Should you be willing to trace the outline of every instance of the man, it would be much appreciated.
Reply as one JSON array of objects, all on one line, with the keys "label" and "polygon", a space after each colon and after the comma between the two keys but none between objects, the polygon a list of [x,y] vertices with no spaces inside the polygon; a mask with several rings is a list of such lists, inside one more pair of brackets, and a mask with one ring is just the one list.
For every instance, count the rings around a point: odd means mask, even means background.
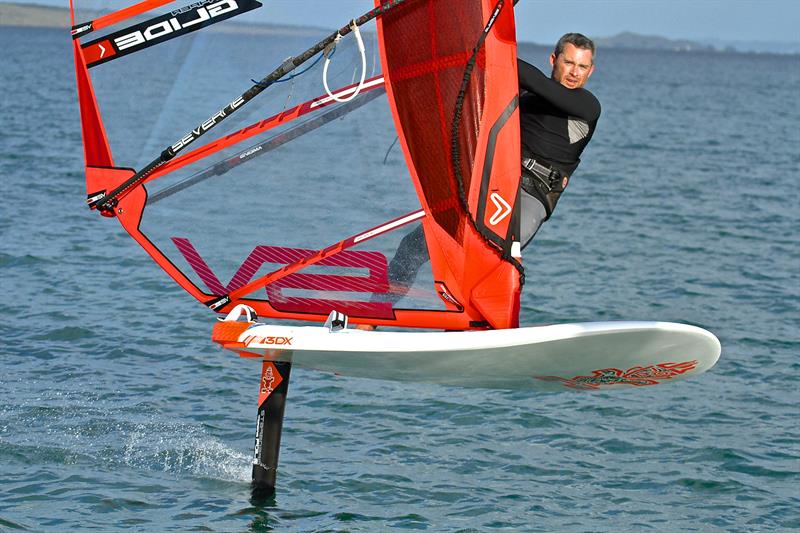
[{"label": "man", "polygon": [[[520,115],[522,156],[520,244],[522,248],[528,245],[543,222],[549,219],[572,174],[580,163],[580,156],[593,135],[601,110],[598,100],[584,86],[594,71],[595,44],[581,33],[568,33],[560,38],[550,58],[552,71],[549,79],[540,70],[518,58],[518,69],[520,89]],[[385,299],[393,303],[401,299],[413,283],[419,269],[428,259],[423,230],[421,225],[403,238],[394,257],[390,263],[388,275],[395,291]],[[362,329],[375,329],[371,326],[358,326]]]},{"label": "man", "polygon": [[580,163],[580,156],[593,135],[601,110],[598,100],[583,87],[594,71],[594,43],[580,33],[568,33],[560,38],[550,58],[552,68],[551,77],[547,78],[539,69],[518,59],[520,91],[520,115],[522,158],[520,242],[523,248],[530,242],[543,222],[550,217],[572,174]]}]

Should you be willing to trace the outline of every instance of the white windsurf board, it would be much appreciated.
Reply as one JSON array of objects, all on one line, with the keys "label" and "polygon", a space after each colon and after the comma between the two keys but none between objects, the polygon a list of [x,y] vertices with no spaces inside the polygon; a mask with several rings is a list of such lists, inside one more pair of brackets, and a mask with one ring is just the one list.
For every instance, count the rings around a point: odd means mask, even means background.
[{"label": "white windsurf board", "polygon": [[502,330],[443,332],[364,331],[346,328],[337,330],[324,326],[292,326],[222,321],[219,326],[238,324],[239,328],[227,329],[227,337],[215,332],[215,341],[243,356],[290,362],[298,366],[349,376],[378,379],[497,389],[578,390],[616,389],[624,387],[646,387],[676,381],[705,372],[715,364],[722,352],[718,339],[708,331],[691,325],[662,322],[606,322],[551,325]]}]

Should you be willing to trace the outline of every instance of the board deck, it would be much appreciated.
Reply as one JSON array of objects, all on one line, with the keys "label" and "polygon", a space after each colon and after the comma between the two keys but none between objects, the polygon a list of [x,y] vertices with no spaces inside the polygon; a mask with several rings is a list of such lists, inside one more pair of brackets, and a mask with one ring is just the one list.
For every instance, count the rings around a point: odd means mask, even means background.
[{"label": "board deck", "polygon": [[245,357],[256,357],[275,362],[284,361],[302,367],[356,377],[494,389],[581,390],[651,386],[682,379],[705,372],[715,364],[721,352],[719,340],[708,331],[691,325],[661,322],[607,322],[564,324],[500,330],[444,332],[364,331],[346,328],[337,330],[322,326],[288,326],[229,321],[221,321],[215,329],[214,340]]}]

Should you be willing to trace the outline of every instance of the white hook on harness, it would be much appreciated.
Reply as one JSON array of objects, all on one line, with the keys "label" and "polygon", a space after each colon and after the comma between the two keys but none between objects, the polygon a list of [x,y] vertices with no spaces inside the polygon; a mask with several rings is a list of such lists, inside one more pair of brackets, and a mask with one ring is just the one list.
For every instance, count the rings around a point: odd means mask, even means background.
[{"label": "white hook on harness", "polygon": [[327,77],[328,68],[330,61],[330,57],[338,42],[342,36],[338,34],[332,43],[327,46],[323,52],[325,56],[325,61],[323,69],[323,84],[326,92],[329,97],[334,100],[342,103],[350,101],[358,95],[363,87],[366,73],[366,61],[365,48],[359,28],[354,18],[349,24],[356,38],[362,62],[361,75],[359,83],[351,94],[346,97],[340,97],[333,94],[328,86]]}]

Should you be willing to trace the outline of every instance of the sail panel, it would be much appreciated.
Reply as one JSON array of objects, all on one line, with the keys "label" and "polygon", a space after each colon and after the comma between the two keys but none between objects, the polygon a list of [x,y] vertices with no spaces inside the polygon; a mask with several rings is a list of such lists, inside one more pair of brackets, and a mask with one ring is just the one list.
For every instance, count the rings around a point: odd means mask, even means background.
[{"label": "sail panel", "polygon": [[[461,242],[464,222],[458,202],[458,192],[450,163],[450,139],[453,112],[464,69],[477,38],[483,28],[480,2],[438,2],[431,0],[418,0],[400,7],[382,18],[380,24],[385,62],[393,90],[393,99],[403,140],[413,160],[413,166],[427,206],[435,221],[457,242]],[[468,108],[471,113],[477,112],[484,97],[482,76],[476,76],[476,83],[472,85]],[[463,128],[464,136],[475,135],[477,128]]]},{"label": "sail panel", "polygon": [[474,319],[494,328],[516,326],[522,266],[509,254],[518,231],[511,222],[518,195],[520,172],[520,145],[517,103],[516,49],[512,3],[494,0],[449,1],[420,0],[406,4],[382,17],[378,24],[387,90],[406,159],[422,203],[430,218],[424,229],[435,275]]},{"label": "sail panel", "polygon": [[[422,323],[413,313],[436,313],[447,309],[435,291],[430,269],[422,271],[418,288],[394,287],[388,278],[388,262],[408,229],[425,213],[389,227],[382,223],[420,208],[400,153],[385,153],[393,145],[394,133],[384,93],[374,26],[363,34],[368,51],[366,81],[350,102],[335,101],[353,97],[362,67],[355,40],[347,38],[337,45],[327,75],[334,97],[323,94],[322,61],[314,61],[277,83],[189,149],[149,174],[145,182],[120,199],[115,214],[128,232],[175,281],[201,302],[210,304],[234,293],[234,300],[214,309],[223,312],[239,301],[249,302],[264,317],[323,320],[333,308],[359,319],[413,325]],[[115,61],[104,62],[89,70],[79,38],[74,41],[77,77],[86,151],[87,192],[91,195],[120,186],[143,165],[199,123],[293,53],[308,47],[326,32],[289,30],[261,25],[250,14],[160,43]],[[142,4],[129,20],[103,8],[101,1],[78,2],[77,20],[119,19],[90,35],[91,40],[105,39],[136,24],[170,16],[181,4],[175,2],[149,13]],[[342,239],[374,226],[385,229],[339,248]],[[276,277],[274,283],[254,283],[261,278],[290,268],[293,273]],[[327,252],[320,261],[311,260],[322,250]],[[379,200],[392,195],[391,205]],[[372,196],[375,206],[363,202]]]}]

